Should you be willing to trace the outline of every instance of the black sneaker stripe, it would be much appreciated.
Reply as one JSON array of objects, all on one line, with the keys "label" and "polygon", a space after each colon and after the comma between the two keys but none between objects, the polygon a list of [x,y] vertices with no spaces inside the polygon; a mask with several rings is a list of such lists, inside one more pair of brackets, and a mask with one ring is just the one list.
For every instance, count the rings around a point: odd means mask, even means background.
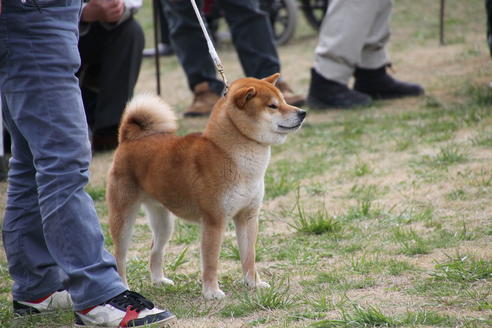
[{"label": "black sneaker stripe", "polygon": [[137,327],[147,325],[147,324],[160,323],[167,321],[173,320],[175,317],[172,313],[166,310],[166,311],[161,312],[153,315],[149,315],[145,317],[137,319],[132,320],[127,323],[127,327]]}]

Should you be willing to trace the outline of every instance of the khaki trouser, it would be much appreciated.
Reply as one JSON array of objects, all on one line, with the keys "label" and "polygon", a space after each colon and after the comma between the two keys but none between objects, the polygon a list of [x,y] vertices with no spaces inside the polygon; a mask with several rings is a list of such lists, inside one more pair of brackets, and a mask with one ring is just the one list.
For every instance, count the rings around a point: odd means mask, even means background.
[{"label": "khaki trouser", "polygon": [[392,0],[333,0],[329,2],[329,7],[321,27],[318,44],[315,50],[315,60],[314,67],[317,72],[327,79],[333,80],[346,85],[353,73],[356,67],[371,69],[381,67],[389,63],[385,48],[390,36],[389,22],[392,5]]}]

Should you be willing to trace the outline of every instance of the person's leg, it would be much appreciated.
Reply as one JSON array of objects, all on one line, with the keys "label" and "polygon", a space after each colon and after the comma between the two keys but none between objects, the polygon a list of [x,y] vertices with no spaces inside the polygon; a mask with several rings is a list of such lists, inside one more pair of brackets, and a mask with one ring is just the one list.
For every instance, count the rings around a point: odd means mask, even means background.
[{"label": "person's leg", "polygon": [[389,99],[420,95],[424,93],[423,88],[418,84],[400,81],[387,74],[387,68],[389,61],[385,49],[390,37],[390,19],[392,7],[392,0],[378,0],[372,2],[374,7],[379,8],[368,34],[366,42],[362,51],[361,59],[354,73],[355,81],[354,86],[354,90],[367,94],[376,99]]},{"label": "person's leg", "polygon": [[[44,269],[29,258],[46,248],[52,258],[42,260],[53,277],[60,271],[54,269],[54,261],[68,277],[67,286],[74,302],[75,309],[80,310],[103,302],[127,290],[117,274],[113,257],[104,249],[104,240],[92,201],[84,189],[88,179],[88,168],[91,157],[87,130],[78,83],[75,74],[80,63],[77,46],[80,1],[59,0],[41,8],[41,13],[29,2],[3,2],[4,11],[0,17],[0,74],[0,85],[13,129],[16,135],[13,146],[14,152],[12,161],[15,168],[9,175],[10,188],[5,218],[7,234],[16,231],[18,243],[12,243],[13,237],[9,235],[6,246],[12,271],[21,273],[14,276],[16,286],[14,298],[25,300],[60,287],[61,280],[49,287],[30,285],[32,272],[24,268]],[[32,233],[25,220],[38,220],[41,216],[42,237],[39,232]],[[21,268],[15,259],[22,256],[24,260]],[[38,199],[39,213],[35,205],[35,191]],[[30,206],[19,212],[19,207],[24,207],[24,202]],[[33,275],[33,281],[40,279]]]},{"label": "person's leg", "polygon": [[[258,0],[217,0],[221,9],[223,10],[231,32],[233,41],[236,49],[243,69],[246,76],[250,77],[263,78],[280,72],[281,67],[280,62],[274,41],[274,37],[268,14],[260,9]],[[281,91],[287,103],[296,106],[301,106],[304,102],[304,96],[295,94],[285,81],[282,76],[276,85]]]},{"label": "person's leg", "polygon": [[[144,47],[144,35],[140,24],[132,18],[130,18],[113,30],[107,31],[105,39],[105,47],[101,57],[100,66],[100,70],[98,78],[99,82],[99,92],[98,101],[95,113],[94,133],[97,134],[98,130],[119,125],[121,115],[129,99],[133,96],[133,92],[139,75],[142,59],[142,51]],[[104,32],[101,27],[99,32]]]},{"label": "person's leg", "polygon": [[372,2],[372,6],[378,10],[375,15],[371,26],[363,47],[360,60],[356,66],[360,68],[371,69],[379,68],[389,64],[389,61],[386,50],[386,46],[390,38],[390,19],[392,8],[392,0],[377,0]]},{"label": "person's leg", "polygon": [[371,28],[378,12],[378,6],[373,5],[375,1],[359,0],[334,0],[330,3],[320,29],[318,45],[315,50],[315,59],[311,74],[311,79],[307,101],[310,107],[318,109],[337,108],[349,108],[368,105],[371,101],[368,96],[348,88],[349,81],[356,67],[361,62],[362,50],[367,40]]},{"label": "person's leg", "polygon": [[86,34],[80,36],[78,46],[81,59],[81,66],[76,75],[79,80],[84,109],[89,129],[90,138],[92,134],[95,122],[95,112],[97,105],[99,87],[97,81],[99,68],[103,51],[105,47],[103,35],[97,32],[91,27]]},{"label": "person's leg", "polygon": [[224,14],[231,31],[233,41],[243,68],[245,75],[249,77],[263,78],[271,75],[280,72],[280,63],[275,44],[271,25],[267,14],[259,8],[259,4],[257,0],[218,0],[220,8],[224,11]]},{"label": "person's leg", "polygon": [[[223,83],[217,78],[216,69],[208,51],[207,44],[192,6],[190,0],[161,0],[168,23],[171,43],[186,75],[190,89],[194,90],[197,85],[204,82],[208,83],[210,88],[217,94],[221,94],[223,89]],[[201,1],[196,1],[198,6],[201,7]]]},{"label": "person's leg", "polygon": [[157,1],[157,8],[159,12],[158,15],[159,19],[160,35],[160,41],[164,44],[170,45],[169,31],[169,28],[167,19],[164,13],[164,9],[161,1]]},{"label": "person's leg", "polygon": [[346,86],[356,67],[361,63],[362,51],[367,41],[375,19],[379,11],[379,6],[374,4],[380,0],[375,1],[359,0],[334,0],[330,2],[326,15],[320,29],[318,45],[315,50],[315,57],[314,68],[319,74],[325,78],[342,84]]},{"label": "person's leg", "polygon": [[[164,9],[161,1],[157,1],[157,5],[156,9],[158,12],[158,21],[159,29],[158,44],[157,51],[160,56],[169,56],[175,53],[170,43],[169,34],[169,29],[167,19],[164,13]],[[150,57],[155,56],[156,47],[148,47],[143,50],[143,57]]]},{"label": "person's leg", "polygon": [[[186,109],[184,115],[185,117],[204,116],[208,115],[219,98],[224,88],[223,82],[217,78],[217,72],[208,50],[207,43],[200,26],[190,1],[188,0],[161,0],[168,23],[170,40],[173,48],[179,60],[187,78],[189,87],[192,90],[194,97],[192,104]],[[198,6],[201,7],[201,1],[196,1]]]},{"label": "person's leg", "polygon": [[[114,149],[117,145],[117,132],[119,123],[126,104],[132,96],[138,77],[142,60],[142,51],[144,47],[144,35],[141,27],[135,19],[131,18],[114,29],[106,30],[101,24],[93,24],[88,35],[81,38],[79,45],[83,66],[87,64],[88,66],[83,77],[82,85],[87,88],[86,81],[97,84],[97,98],[95,106],[92,106],[93,134],[93,146],[94,150]],[[100,55],[96,58],[92,59],[89,53],[94,50]],[[85,99],[90,99],[89,94],[91,90],[84,90]]]},{"label": "person's leg", "polygon": [[13,142],[12,156],[8,173],[9,177],[8,194],[2,232],[3,240],[9,267],[9,271],[14,283],[12,290],[14,300],[25,301],[41,298],[63,288],[63,281],[66,277],[61,269],[51,255],[45,241],[38,199],[36,179],[36,171],[33,165],[33,159],[28,144],[12,120],[7,105],[7,101],[3,101],[3,116]]}]

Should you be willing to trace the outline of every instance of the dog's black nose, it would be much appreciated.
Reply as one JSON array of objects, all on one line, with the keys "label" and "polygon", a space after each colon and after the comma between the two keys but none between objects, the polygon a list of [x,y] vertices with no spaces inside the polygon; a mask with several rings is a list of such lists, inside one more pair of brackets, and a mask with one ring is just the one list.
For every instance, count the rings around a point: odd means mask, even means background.
[{"label": "dog's black nose", "polygon": [[303,110],[299,110],[297,113],[298,117],[301,117],[299,118],[304,119],[306,117],[307,113],[307,112]]}]

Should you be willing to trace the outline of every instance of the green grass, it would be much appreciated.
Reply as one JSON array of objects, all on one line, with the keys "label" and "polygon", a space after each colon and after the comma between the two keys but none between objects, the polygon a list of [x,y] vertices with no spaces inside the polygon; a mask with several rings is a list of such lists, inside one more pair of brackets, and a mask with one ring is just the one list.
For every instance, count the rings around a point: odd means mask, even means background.
[{"label": "green grass", "polygon": [[197,241],[199,239],[200,229],[198,225],[187,223],[182,220],[178,219],[175,224],[175,231],[173,237],[173,242],[180,244],[190,244]]},{"label": "green grass", "polygon": [[94,201],[104,201],[105,199],[105,194],[106,190],[105,187],[93,187],[89,186],[85,188],[88,194],[89,194]]},{"label": "green grass", "polygon": [[400,246],[400,253],[411,256],[415,255],[424,254],[428,254],[430,251],[430,247],[428,243],[425,239],[421,237],[419,233],[414,230],[410,229],[406,229],[396,228],[393,233],[393,238]]},{"label": "green grass", "polygon": [[289,284],[284,279],[266,288],[258,289],[255,293],[246,292],[242,294],[236,294],[234,297],[240,299],[238,303],[225,306],[220,312],[223,317],[241,317],[258,310],[265,311],[288,308],[294,305],[296,301],[292,297],[289,292]]},{"label": "green grass", "polygon": [[435,269],[431,274],[432,277],[437,280],[442,280],[458,282],[471,282],[486,279],[492,279],[492,260],[477,259],[473,256],[467,255],[458,255],[454,256],[448,256],[448,261],[436,265]]},{"label": "green grass", "polygon": [[298,232],[309,234],[314,234],[316,235],[328,233],[338,235],[342,230],[342,225],[334,216],[330,216],[324,207],[316,209],[313,213],[307,213],[300,199],[299,190],[297,191],[296,202],[294,211],[295,215],[292,223],[287,223]]},{"label": "green grass", "polygon": [[427,326],[435,326],[440,327],[447,326],[451,326],[456,323],[456,319],[448,315],[442,314],[432,311],[423,310],[408,312],[404,315],[396,316],[391,316],[383,313],[379,308],[371,306],[364,307],[357,304],[353,304],[353,309],[349,311],[342,310],[340,319],[334,319],[319,321],[311,326],[317,328],[340,327],[383,327],[418,326],[422,325]]},{"label": "green grass", "polygon": [[337,319],[325,320],[312,325],[312,327],[320,328],[331,327],[392,327],[397,325],[394,319],[382,313],[380,309],[372,306],[363,307],[354,303],[352,311],[349,312],[344,310],[341,311],[341,318]]}]

